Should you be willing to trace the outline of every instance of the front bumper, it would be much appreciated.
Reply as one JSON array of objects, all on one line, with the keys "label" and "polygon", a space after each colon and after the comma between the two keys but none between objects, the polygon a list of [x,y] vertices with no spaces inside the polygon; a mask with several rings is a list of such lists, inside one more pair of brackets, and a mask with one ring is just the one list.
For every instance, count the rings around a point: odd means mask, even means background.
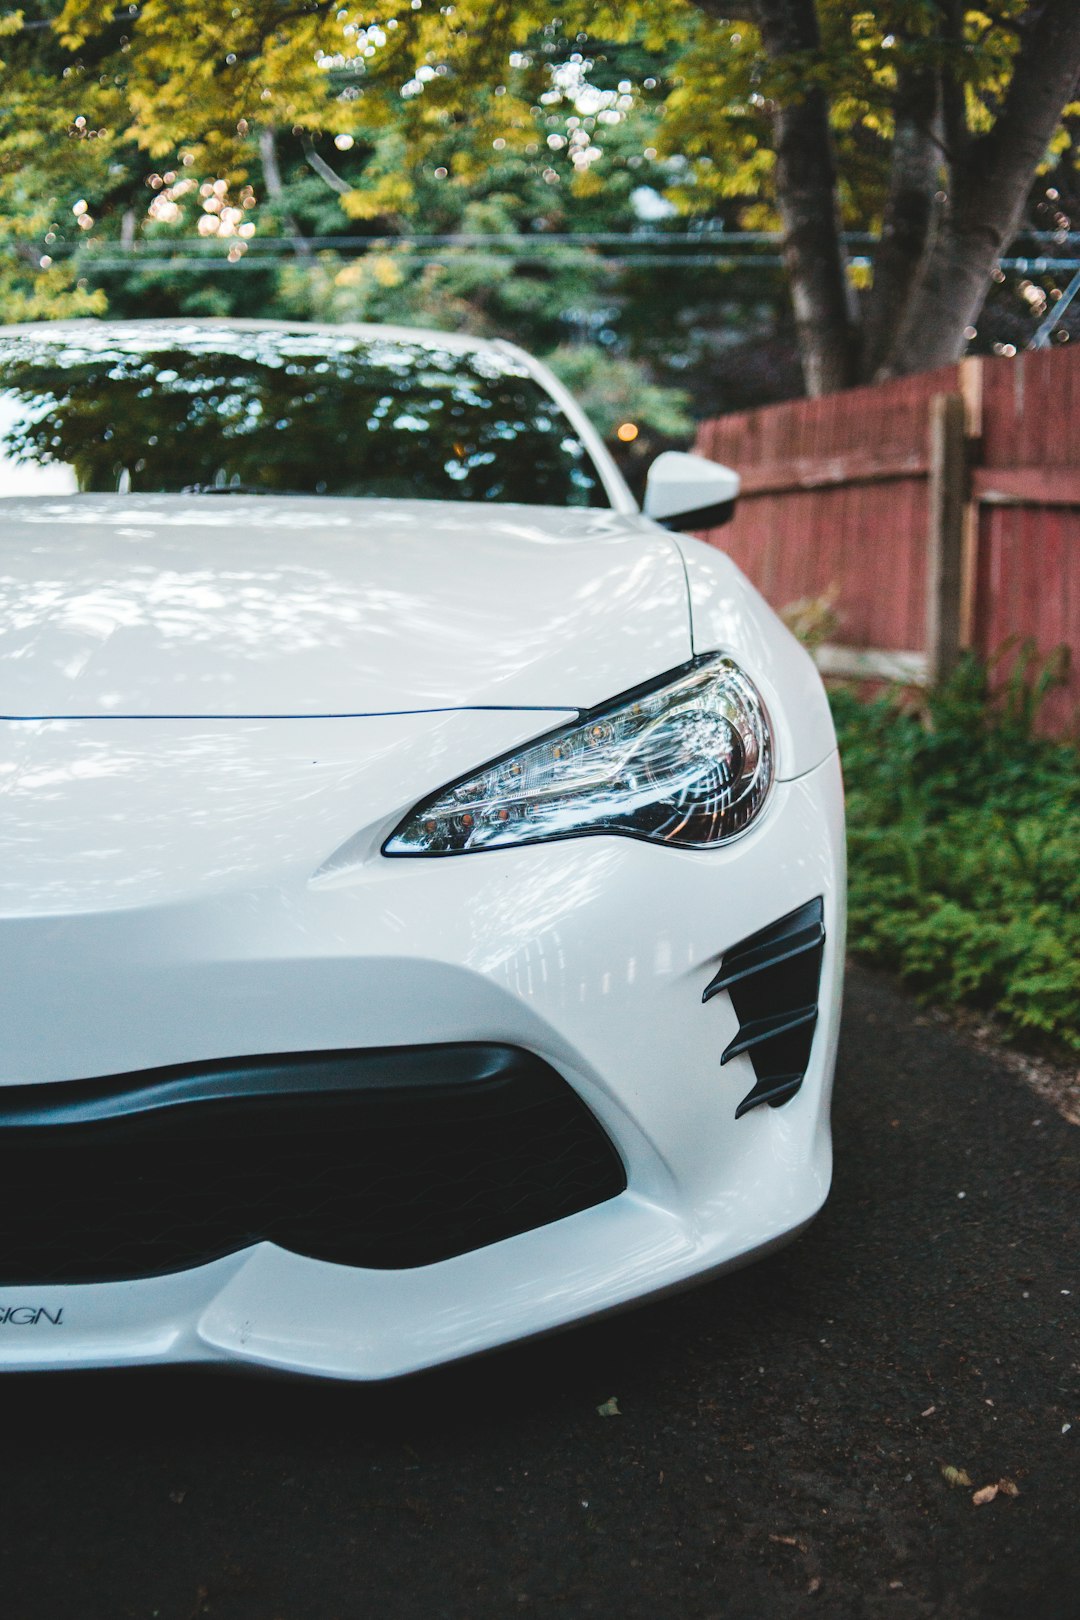
[{"label": "front bumper", "polygon": [[[109,1283],[0,1286],[0,1366],[34,1368],[182,1362],[238,1362],[297,1372],[370,1379],[399,1375],[577,1321],[764,1254],[805,1226],[826,1199],[832,1166],[828,1113],[839,1017],[844,939],[843,807],[836,756],[813,772],[777,786],[769,810],[745,837],[718,851],[676,851],[616,837],[584,839],[437,861],[366,859],[316,878],[227,889],[199,901],[5,920],[2,935],[6,1082],[60,1080],[231,1056],[480,1041],[534,1052],[566,1079],[603,1125],[626,1166],[627,1190],[597,1206],[477,1250],[406,1270],[374,1270],[303,1258],[266,1242],[185,1272]],[[787,1103],[734,1115],[756,1081],[748,1053],[719,1064],[740,1026],[727,993],[701,1002],[721,958],[735,943],[821,895],[826,933],[817,1026],[805,1082]]]}]

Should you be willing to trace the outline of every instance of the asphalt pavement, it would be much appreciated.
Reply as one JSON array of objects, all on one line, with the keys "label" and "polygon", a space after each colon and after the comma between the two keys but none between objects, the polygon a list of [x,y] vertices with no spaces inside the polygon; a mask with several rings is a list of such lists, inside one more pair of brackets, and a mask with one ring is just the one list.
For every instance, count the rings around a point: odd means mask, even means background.
[{"label": "asphalt pavement", "polygon": [[520,1615],[665,1620],[897,1619],[1078,1620],[1080,1612],[1080,1135],[999,1062],[931,1019],[885,981],[851,974],[835,1107],[837,1174],[827,1210],[799,1241],[768,1261],[678,1297],[570,1333],[387,1387],[331,1386],[183,1371],[11,1377],[0,1381],[4,1477],[0,1516],[0,1609],[5,1620],[469,1620]]}]

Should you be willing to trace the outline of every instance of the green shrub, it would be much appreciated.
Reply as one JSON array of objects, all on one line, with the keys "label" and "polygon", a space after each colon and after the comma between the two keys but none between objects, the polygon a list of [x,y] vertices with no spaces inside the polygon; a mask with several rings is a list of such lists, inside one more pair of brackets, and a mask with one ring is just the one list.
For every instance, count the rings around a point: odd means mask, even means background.
[{"label": "green shrub", "polygon": [[969,656],[946,686],[929,696],[919,711],[890,694],[865,704],[843,688],[831,694],[846,780],[850,869],[850,947],[854,955],[898,972],[931,1000],[993,1010],[1010,1036],[1080,1050],[1080,757],[1073,746],[1037,738],[1032,727],[1043,694],[1062,677],[1060,659],[1035,669],[1032,648],[1021,646],[1009,680],[992,696],[989,669]]}]

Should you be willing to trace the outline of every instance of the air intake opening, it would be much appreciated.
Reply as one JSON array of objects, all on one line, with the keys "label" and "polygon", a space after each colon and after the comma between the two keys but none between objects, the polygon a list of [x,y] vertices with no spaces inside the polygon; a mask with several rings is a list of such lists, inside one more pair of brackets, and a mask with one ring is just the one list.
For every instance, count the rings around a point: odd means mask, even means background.
[{"label": "air intake opening", "polygon": [[188,1065],[88,1081],[9,1087],[0,1092],[0,1283],[90,1282],[142,1277],[188,1268],[267,1240],[295,1253],[348,1266],[406,1268],[438,1262],[563,1218],[618,1195],[627,1186],[623,1164],[599,1122],[563,1078],[536,1056],[514,1048],[480,1045],[435,1046],[302,1054]]}]

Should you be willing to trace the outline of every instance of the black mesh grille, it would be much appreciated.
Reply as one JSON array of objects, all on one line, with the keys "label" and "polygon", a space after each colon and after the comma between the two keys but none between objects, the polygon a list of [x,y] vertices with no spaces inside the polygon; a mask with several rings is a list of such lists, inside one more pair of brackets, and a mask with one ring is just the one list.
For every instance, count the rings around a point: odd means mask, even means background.
[{"label": "black mesh grille", "polygon": [[411,1267],[441,1260],[554,1221],[617,1195],[627,1185],[621,1161],[597,1121],[567,1084],[540,1059],[510,1048],[450,1046],[292,1057],[162,1070],[110,1080],[0,1090],[0,1283],[115,1280],[183,1269],[267,1239],[300,1254],[345,1264],[380,1268]]},{"label": "black mesh grille", "polygon": [[818,998],[825,936],[823,900],[819,897],[744,940],[724,954],[718,973],[703,992],[703,1002],[727,989],[739,1021],[739,1031],[722,1054],[722,1064],[743,1052],[749,1053],[758,1082],[737,1107],[736,1118],[763,1102],[777,1107],[799,1091],[809,1060],[818,1014]]}]

